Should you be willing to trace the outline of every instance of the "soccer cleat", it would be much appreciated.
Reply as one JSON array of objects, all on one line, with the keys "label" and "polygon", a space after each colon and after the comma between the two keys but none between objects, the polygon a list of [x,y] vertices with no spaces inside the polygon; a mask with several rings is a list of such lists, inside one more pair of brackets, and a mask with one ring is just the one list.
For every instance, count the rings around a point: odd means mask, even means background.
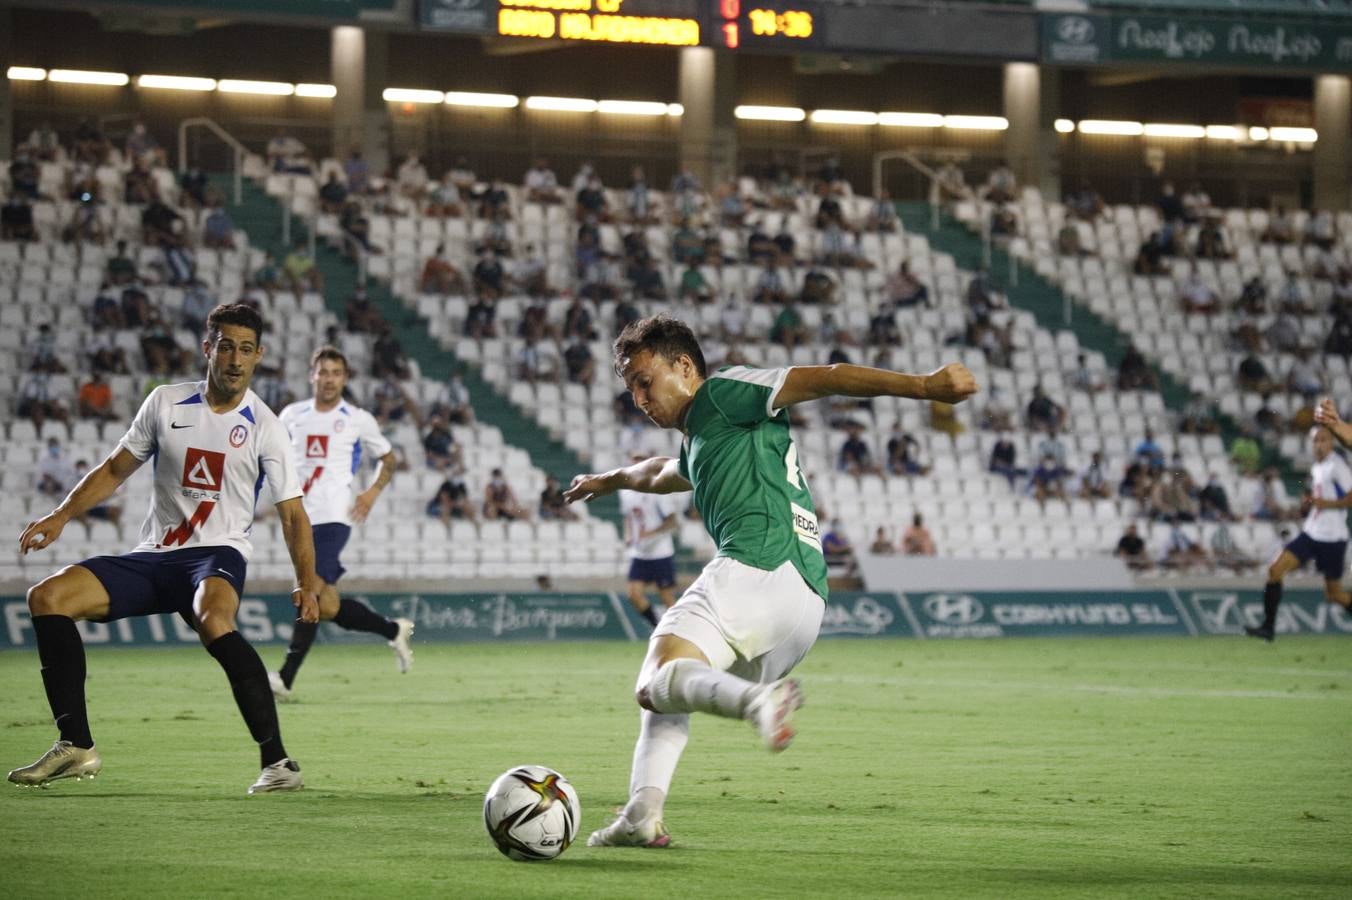
[{"label": "soccer cleat", "polygon": [[1260,638],[1267,642],[1273,642],[1275,638],[1275,634],[1274,629],[1267,627],[1260,626],[1256,627],[1252,626],[1245,626],[1244,631],[1249,637]]},{"label": "soccer cleat", "polygon": [[8,781],[21,786],[45,786],[52,781],[73,777],[80,781],[85,777],[93,778],[101,771],[102,759],[95,748],[80,748],[65,740],[58,740],[45,754],[32,764],[9,772]]},{"label": "soccer cleat", "polygon": [[393,650],[395,655],[397,668],[400,673],[406,673],[411,669],[413,658],[413,652],[410,646],[410,640],[413,634],[415,626],[413,621],[405,618],[399,618],[395,620],[398,627],[398,632],[395,638],[387,643]]},{"label": "soccer cleat", "polygon": [[303,782],[298,763],[288,758],[285,758],[263,768],[258,779],[248,790],[248,794],[252,795],[260,793],[300,790],[303,786]]},{"label": "soccer cleat", "polygon": [[655,812],[636,823],[631,823],[622,811],[610,825],[591,834],[586,845],[591,847],[614,846],[661,848],[668,847],[672,839],[664,824]]},{"label": "soccer cleat", "polygon": [[796,733],[793,723],[794,712],[803,705],[803,696],[799,683],[794,679],[784,679],[764,687],[747,708],[746,717],[758,730],[767,749],[776,753],[781,752],[789,746]]},{"label": "soccer cleat", "polygon": [[270,686],[275,699],[281,702],[289,702],[293,697],[293,692],[291,688],[287,687],[279,672],[268,671],[268,677]]}]

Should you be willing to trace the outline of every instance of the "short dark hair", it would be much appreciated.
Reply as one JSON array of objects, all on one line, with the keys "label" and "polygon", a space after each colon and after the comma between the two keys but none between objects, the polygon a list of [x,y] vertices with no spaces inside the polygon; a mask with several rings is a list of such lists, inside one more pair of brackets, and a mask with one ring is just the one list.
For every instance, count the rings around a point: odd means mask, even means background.
[{"label": "short dark hair", "polygon": [[218,305],[210,312],[207,319],[206,336],[208,341],[214,343],[219,336],[223,325],[233,325],[248,328],[255,332],[255,342],[261,342],[263,327],[263,319],[260,313],[253,307],[240,303]]},{"label": "short dark hair", "polygon": [[674,362],[682,355],[688,355],[694,363],[700,378],[707,378],[707,367],[701,348],[692,330],[683,322],[666,314],[657,314],[632,322],[626,326],[616,339],[613,346],[616,372],[620,372],[622,360],[633,357],[640,352],[647,351],[664,358],[669,362]]},{"label": "short dark hair", "polygon": [[345,355],[338,349],[331,345],[324,345],[313,351],[310,361],[310,370],[312,371],[324,360],[333,360],[343,364],[344,372],[350,374],[351,369]]}]

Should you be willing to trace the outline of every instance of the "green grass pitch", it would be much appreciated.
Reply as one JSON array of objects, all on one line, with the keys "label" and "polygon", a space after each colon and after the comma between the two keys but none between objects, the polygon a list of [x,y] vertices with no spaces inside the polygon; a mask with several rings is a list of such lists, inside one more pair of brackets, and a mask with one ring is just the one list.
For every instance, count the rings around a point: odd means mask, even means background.
[{"label": "green grass pitch", "polygon": [[[300,677],[298,702],[281,707],[285,740],[302,765],[308,788],[299,794],[246,797],[258,760],[217,665],[198,649],[90,650],[90,718],[106,764],[98,780],[59,782],[45,790],[0,786],[0,879],[5,897],[626,897],[680,895],[692,897],[1352,897],[1352,641],[1308,636],[1267,645],[1240,639],[1012,640],[992,642],[824,641],[800,668],[807,697],[798,742],[782,756],[767,756],[744,724],[697,716],[667,813],[675,844],[667,851],[586,848],[585,839],[624,799],[637,714],[630,696],[641,645],[419,645],[413,673],[400,677],[383,646],[317,646]],[[511,863],[490,846],[481,822],[482,793],[495,776],[519,763],[542,763],[563,771],[578,788],[584,812],[580,839],[557,862]],[[0,739],[2,769],[29,763],[53,740],[34,652],[0,653],[0,686],[6,699]],[[283,651],[270,646],[263,655],[274,666]]]}]

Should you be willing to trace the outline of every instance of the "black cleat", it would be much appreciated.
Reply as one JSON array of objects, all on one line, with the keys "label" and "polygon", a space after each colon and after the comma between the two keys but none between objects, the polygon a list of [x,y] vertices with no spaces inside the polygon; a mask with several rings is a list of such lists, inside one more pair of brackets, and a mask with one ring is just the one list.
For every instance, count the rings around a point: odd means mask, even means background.
[{"label": "black cleat", "polygon": [[1244,631],[1249,637],[1260,638],[1267,642],[1273,642],[1275,638],[1274,629],[1267,627],[1244,626]]}]

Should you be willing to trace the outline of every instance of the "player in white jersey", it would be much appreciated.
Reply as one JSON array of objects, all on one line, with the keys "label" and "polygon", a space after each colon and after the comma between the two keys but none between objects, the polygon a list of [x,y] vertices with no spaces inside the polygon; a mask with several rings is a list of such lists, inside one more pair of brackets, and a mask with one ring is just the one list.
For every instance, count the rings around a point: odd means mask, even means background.
[{"label": "player in white jersey", "polygon": [[301,788],[300,769],[283,748],[274,700],[262,660],[234,626],[245,577],[255,503],[265,480],[273,491],[298,584],[292,595],[302,621],[317,621],[320,584],[315,568],[311,532],[284,428],[248,385],[263,352],[261,315],[245,304],[217,306],[210,314],[202,347],[208,365],[205,382],[159,386],[147,397],[125,436],[106,460],[84,477],[53,512],[26,527],[20,539],[21,554],[45,548],[57,539],[68,522],[105,500],[148,459],[154,467],[154,493],[137,548],[127,555],[94,557],[65,568],[29,589],[27,600],[42,667],[42,678],[60,739],[34,764],[9,772],[11,783],[42,786],[56,779],[97,775],[103,762],[90,734],[84,689],[86,660],[76,620],[106,622],[133,616],[176,612],[196,630],[203,645],[224,669],[239,709],[260,751],[262,772],[249,794]]},{"label": "player in white jersey", "polygon": [[[413,663],[409,640],[413,632],[413,621],[383,617],[358,600],[339,597],[336,585],[345,570],[339,557],[351,534],[351,523],[362,523],[395,471],[396,462],[392,447],[372,415],[342,398],[350,370],[343,352],[326,345],[312,353],[310,370],[313,398],[288,405],[278,417],[288,432],[304,495],[304,505],[312,525],[318,575],[324,584],[319,596],[320,620],[332,621],[344,629],[374,633],[385,637],[394,651],[399,672],[407,672]],[[278,699],[291,699],[294,679],[316,635],[318,623],[297,623],[282,669],[268,674],[273,692]],[[351,486],[365,454],[380,460],[372,485],[353,498]]]},{"label": "player in white jersey", "polygon": [[1346,511],[1352,507],[1352,469],[1341,455],[1334,452],[1334,434],[1330,428],[1321,424],[1310,429],[1309,438],[1314,459],[1302,504],[1308,511],[1300,532],[1278,555],[1269,567],[1264,596],[1264,620],[1259,626],[1245,626],[1246,634],[1271,642],[1275,638],[1276,616],[1282,594],[1282,579],[1311,559],[1325,580],[1326,600],[1352,610],[1352,598],[1341,588],[1341,579],[1346,563],[1346,553],[1349,536]]},{"label": "player in white jersey", "polygon": [[[627,587],[629,600],[636,610],[655,628],[663,614],[656,610],[646,596],[646,587],[651,584],[655,586],[664,611],[674,604],[675,569],[673,533],[677,529],[679,506],[670,496],[621,489],[618,496],[624,523],[624,535],[630,561]],[[638,462],[648,459],[647,453],[632,454],[631,461]]]}]

